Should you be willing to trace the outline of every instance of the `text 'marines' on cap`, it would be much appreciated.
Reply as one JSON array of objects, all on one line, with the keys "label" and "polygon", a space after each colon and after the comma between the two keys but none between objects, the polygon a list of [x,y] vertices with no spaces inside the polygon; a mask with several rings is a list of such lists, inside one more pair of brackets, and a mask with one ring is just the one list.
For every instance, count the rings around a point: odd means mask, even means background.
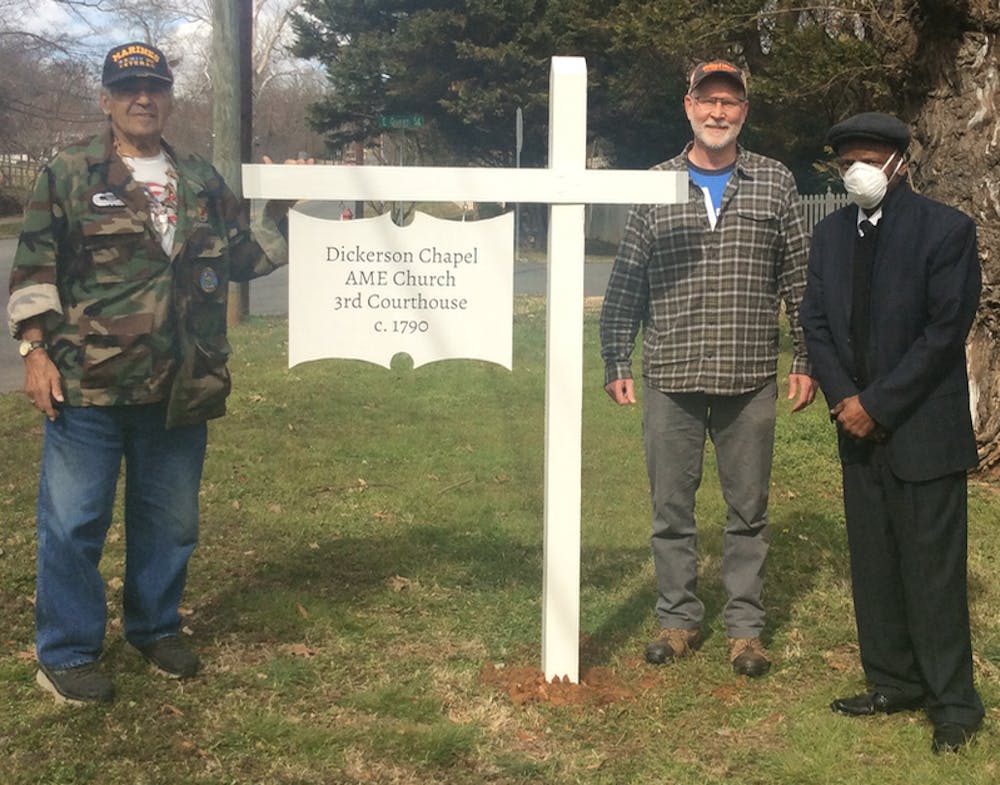
[{"label": "text 'marines' on cap", "polygon": [[906,152],[910,142],[910,131],[908,126],[896,117],[878,112],[866,112],[852,116],[830,128],[825,141],[836,153],[842,144],[850,140],[864,140],[881,142],[892,146],[901,152]]},{"label": "text 'marines' on cap", "polygon": [[103,86],[109,86],[126,79],[146,77],[156,79],[172,85],[173,77],[165,55],[155,46],[139,42],[132,42],[117,46],[110,50],[104,61],[102,80]]},{"label": "text 'marines' on cap", "polygon": [[689,83],[689,92],[693,91],[706,79],[713,77],[719,77],[728,78],[739,86],[747,94],[747,81],[745,73],[742,69],[730,62],[722,60],[713,60],[698,64],[691,73]]}]

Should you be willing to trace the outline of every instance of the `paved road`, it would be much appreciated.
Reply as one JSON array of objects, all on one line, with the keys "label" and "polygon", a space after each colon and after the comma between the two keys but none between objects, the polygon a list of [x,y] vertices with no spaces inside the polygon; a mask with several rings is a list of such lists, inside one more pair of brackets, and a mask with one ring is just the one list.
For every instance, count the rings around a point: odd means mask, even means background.
[{"label": "paved road", "polygon": [[[282,268],[264,278],[253,281],[250,287],[250,313],[256,315],[282,315],[287,313],[288,269]],[[0,338],[0,393],[19,390],[23,383],[23,364],[17,352],[17,342],[10,340],[5,326]],[[514,269],[514,294],[539,296],[544,295],[546,286],[546,265],[539,263],[517,263]],[[607,262],[596,262],[585,265],[585,296],[603,296],[612,265]],[[5,325],[9,275],[16,244],[16,239],[0,239],[0,298]]]},{"label": "paved road", "polygon": [[17,352],[18,344],[9,338],[9,332],[7,328],[6,307],[8,299],[8,284],[11,265],[16,245],[16,239],[0,239],[0,301],[3,307],[2,312],[3,329],[0,333],[0,393],[7,392],[20,389],[23,383],[23,362]]}]

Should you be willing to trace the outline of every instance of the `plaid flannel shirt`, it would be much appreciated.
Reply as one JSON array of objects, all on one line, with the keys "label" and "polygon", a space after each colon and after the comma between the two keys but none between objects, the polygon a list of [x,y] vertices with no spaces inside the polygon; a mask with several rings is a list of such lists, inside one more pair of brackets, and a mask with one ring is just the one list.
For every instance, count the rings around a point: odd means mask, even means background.
[{"label": "plaid flannel shirt", "polygon": [[[638,329],[643,324],[643,374],[646,384],[664,392],[701,392],[731,396],[757,389],[776,375],[779,335],[778,316],[782,299],[791,329],[793,348],[792,374],[811,373],[797,311],[805,287],[809,232],[792,174],[781,162],[740,149],[734,171],[726,187],[715,229],[709,226],[704,193],[692,183],[687,203],[671,205],[636,205],[631,209],[604,299],[600,325],[606,384],[618,379],[632,377],[631,356]],[[653,168],[661,170],[687,171],[689,144],[682,154]]]}]

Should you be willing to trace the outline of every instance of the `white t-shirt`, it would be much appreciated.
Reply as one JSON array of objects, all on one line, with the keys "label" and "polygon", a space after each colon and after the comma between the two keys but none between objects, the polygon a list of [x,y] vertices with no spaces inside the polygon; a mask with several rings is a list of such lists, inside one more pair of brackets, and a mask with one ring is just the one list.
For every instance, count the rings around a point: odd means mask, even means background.
[{"label": "white t-shirt", "polygon": [[177,218],[177,199],[176,194],[177,176],[173,166],[162,149],[157,156],[145,158],[123,156],[122,160],[131,171],[135,180],[143,186],[148,200],[151,219],[154,227],[160,237],[163,249],[169,255],[172,250]]}]

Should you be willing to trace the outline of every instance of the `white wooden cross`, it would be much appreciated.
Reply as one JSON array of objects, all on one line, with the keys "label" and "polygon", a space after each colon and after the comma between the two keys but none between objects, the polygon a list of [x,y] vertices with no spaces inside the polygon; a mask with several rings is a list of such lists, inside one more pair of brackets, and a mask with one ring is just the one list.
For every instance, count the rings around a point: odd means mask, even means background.
[{"label": "white wooden cross", "polygon": [[547,170],[461,167],[320,167],[243,165],[243,191],[247,198],[336,200],[532,202],[549,204],[546,329],[544,516],[542,623],[542,667],[547,681],[559,676],[578,681],[579,659],[583,333],[585,204],[676,203],[687,199],[687,173],[586,169],[586,64],[582,57],[553,57],[550,71],[549,164]]}]

